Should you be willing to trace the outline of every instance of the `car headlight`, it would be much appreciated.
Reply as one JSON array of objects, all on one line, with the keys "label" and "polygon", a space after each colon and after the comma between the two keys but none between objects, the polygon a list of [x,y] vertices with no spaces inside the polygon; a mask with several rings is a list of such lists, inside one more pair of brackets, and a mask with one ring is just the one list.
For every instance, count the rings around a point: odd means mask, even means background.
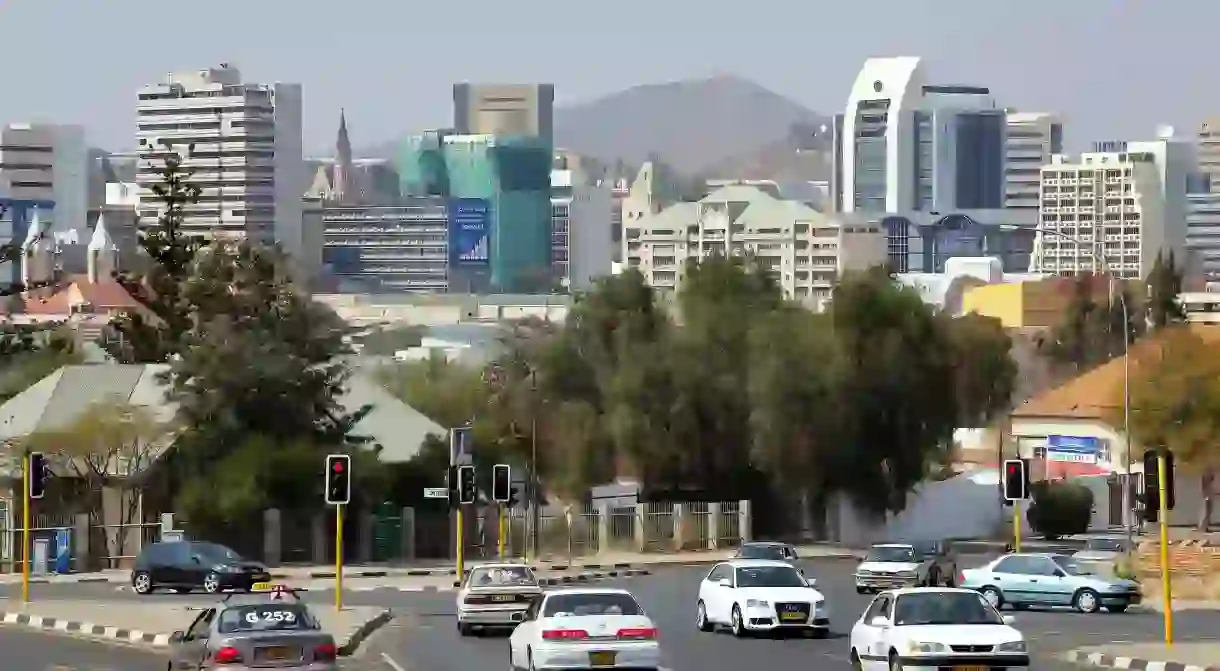
[{"label": "car headlight", "polygon": [[947,647],[945,644],[933,642],[924,642],[912,641],[907,644],[907,653],[914,654],[942,653],[947,651]]},{"label": "car headlight", "polygon": [[820,614],[824,614],[826,611],[826,605],[824,601],[816,601],[814,604],[814,609],[816,613]]},{"label": "car headlight", "polygon": [[752,599],[748,599],[746,603],[747,608],[768,608],[770,605],[768,601],[764,600]]},{"label": "car headlight", "polygon": [[1016,641],[999,644],[996,648],[997,652],[1018,653],[1023,653],[1027,652],[1027,647],[1025,641]]}]

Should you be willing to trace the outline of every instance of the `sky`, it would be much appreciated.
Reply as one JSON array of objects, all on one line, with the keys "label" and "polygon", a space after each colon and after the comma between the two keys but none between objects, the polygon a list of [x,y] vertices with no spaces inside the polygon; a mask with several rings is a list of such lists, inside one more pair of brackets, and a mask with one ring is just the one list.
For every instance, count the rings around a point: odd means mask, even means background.
[{"label": "sky", "polygon": [[930,82],[989,85],[1001,106],[1063,114],[1069,146],[1079,149],[1098,139],[1150,138],[1157,123],[1170,123],[1189,134],[1205,116],[1220,115],[1220,91],[1214,57],[1208,57],[1220,20],[1220,2],[1133,0],[871,0],[864,2],[753,0],[746,4],[724,0],[600,0],[588,3],[547,0],[429,2],[393,0],[0,0],[0,121],[47,121],[84,124],[92,145],[119,152],[134,147],[136,90],[172,71],[195,70],[225,62],[239,66],[249,82],[300,82],[304,86],[306,151],[326,151],[333,143],[340,109],[345,107],[353,144],[358,148],[451,123],[451,84],[456,81],[554,82],[558,104],[584,102],[634,85],[729,74],[749,78],[816,111],[829,114],[841,110],[861,63],[872,56],[923,56]]}]

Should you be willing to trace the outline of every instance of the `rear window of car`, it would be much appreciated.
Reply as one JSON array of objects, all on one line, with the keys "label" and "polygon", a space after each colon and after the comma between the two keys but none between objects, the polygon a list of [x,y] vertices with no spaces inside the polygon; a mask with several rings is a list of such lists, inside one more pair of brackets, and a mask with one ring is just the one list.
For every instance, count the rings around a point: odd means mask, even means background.
[{"label": "rear window of car", "polygon": [[640,615],[643,611],[631,595],[623,593],[586,593],[584,594],[563,594],[553,595],[547,598],[542,613],[544,617],[602,615]]},{"label": "rear window of car", "polygon": [[528,567],[498,567],[478,568],[472,571],[469,581],[470,587],[497,587],[528,586],[537,585],[537,579]]},{"label": "rear window of car", "polygon": [[1097,538],[1086,541],[1085,550],[1100,551],[1122,552],[1125,548],[1125,543],[1123,540],[1110,538]]},{"label": "rear window of car", "polygon": [[259,631],[305,630],[318,629],[319,626],[303,605],[295,604],[261,604],[226,608],[220,612],[218,626],[220,633],[233,633]]}]

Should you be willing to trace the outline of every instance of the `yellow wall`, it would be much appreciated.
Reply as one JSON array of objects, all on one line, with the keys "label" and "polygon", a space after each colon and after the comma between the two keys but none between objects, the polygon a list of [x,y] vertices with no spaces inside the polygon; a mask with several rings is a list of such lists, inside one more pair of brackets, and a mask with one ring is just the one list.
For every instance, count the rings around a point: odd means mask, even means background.
[{"label": "yellow wall", "polygon": [[[969,289],[963,296],[963,309],[964,313],[973,312],[998,319],[1005,328],[1041,328],[1052,327],[1058,324],[1075,294],[1075,278],[1061,277],[1035,281],[990,285]],[[1092,287],[1093,301],[1105,302],[1109,294],[1109,287],[1105,279],[1098,277]],[[1121,291],[1121,286],[1116,286],[1115,291]]]},{"label": "yellow wall", "polygon": [[999,320],[1005,328],[1019,328],[1024,326],[1023,303],[1024,296],[1022,288],[1023,283],[1010,283],[981,286],[968,289],[963,295],[963,313],[973,312]]}]

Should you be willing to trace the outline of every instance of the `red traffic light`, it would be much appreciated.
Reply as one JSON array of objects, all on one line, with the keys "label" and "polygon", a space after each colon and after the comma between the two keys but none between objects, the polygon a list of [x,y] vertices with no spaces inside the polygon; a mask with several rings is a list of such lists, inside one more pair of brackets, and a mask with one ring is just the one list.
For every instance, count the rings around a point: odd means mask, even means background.
[{"label": "red traffic light", "polygon": [[334,472],[339,473],[343,472],[343,462],[336,460],[333,465]]},{"label": "red traffic light", "polygon": [[1020,469],[1018,464],[1013,463],[1009,463],[1008,468],[1008,473],[1014,475],[1018,473]]}]

